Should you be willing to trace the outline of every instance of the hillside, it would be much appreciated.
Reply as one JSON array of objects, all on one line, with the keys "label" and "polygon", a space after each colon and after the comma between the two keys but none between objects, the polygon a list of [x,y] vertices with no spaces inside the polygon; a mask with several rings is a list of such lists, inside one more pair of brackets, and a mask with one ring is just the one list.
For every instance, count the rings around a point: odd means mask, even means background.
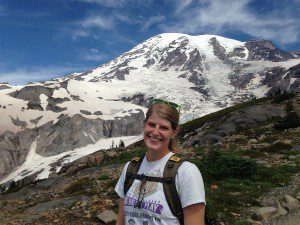
[{"label": "hillside", "polygon": [[[206,189],[209,224],[260,224],[245,220],[251,218],[257,220],[261,220],[263,224],[270,224],[262,220],[267,218],[274,222],[280,221],[284,224],[295,224],[299,210],[296,198],[300,199],[300,120],[300,94],[283,94],[272,97],[256,99],[224,109],[189,122],[182,125],[179,140],[187,157],[198,166],[203,176]],[[22,181],[12,183],[10,189],[0,196],[0,224],[103,224],[103,216],[98,216],[106,210],[112,210],[117,212],[117,197],[113,190],[124,163],[134,156],[142,154],[145,150],[141,141],[125,148],[116,148],[105,151],[101,150],[63,166],[59,173],[53,171],[48,179],[33,181],[26,178]],[[272,212],[261,213],[263,207],[274,207]],[[277,199],[280,204],[283,208],[278,207]],[[290,199],[294,199],[292,205]]]}]

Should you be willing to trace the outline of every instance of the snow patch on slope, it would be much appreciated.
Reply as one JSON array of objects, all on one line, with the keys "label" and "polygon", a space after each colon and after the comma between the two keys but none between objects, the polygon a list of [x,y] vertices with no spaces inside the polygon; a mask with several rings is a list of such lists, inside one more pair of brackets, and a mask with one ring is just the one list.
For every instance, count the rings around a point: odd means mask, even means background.
[{"label": "snow patch on slope", "polygon": [[21,179],[25,176],[31,175],[37,172],[40,172],[36,179],[43,179],[48,178],[52,168],[51,165],[59,160],[62,160],[62,165],[57,167],[55,169],[56,173],[60,170],[63,165],[74,161],[82,157],[93,153],[101,149],[109,149],[112,143],[118,144],[122,139],[127,147],[131,144],[142,139],[142,135],[138,136],[129,136],[109,138],[105,139],[101,139],[95,143],[87,146],[62,153],[61,154],[49,157],[44,157],[40,155],[35,152],[36,148],[36,139],[32,144],[29,152],[24,163],[13,171],[7,176],[0,180],[0,184],[2,184],[14,180],[16,181]]}]

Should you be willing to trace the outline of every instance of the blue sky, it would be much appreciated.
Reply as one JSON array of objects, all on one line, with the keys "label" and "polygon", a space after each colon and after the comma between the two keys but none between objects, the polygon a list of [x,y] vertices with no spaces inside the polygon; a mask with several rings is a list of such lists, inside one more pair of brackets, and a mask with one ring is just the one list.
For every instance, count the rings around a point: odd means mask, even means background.
[{"label": "blue sky", "polygon": [[143,41],[157,34],[168,32],[184,33],[192,35],[215,34],[243,41],[255,38],[262,38],[270,40],[277,46],[284,50],[300,50],[300,0],[0,0],[0,82],[8,82],[12,84],[23,84],[28,82],[46,80],[75,72],[80,72],[95,67],[111,60]]}]

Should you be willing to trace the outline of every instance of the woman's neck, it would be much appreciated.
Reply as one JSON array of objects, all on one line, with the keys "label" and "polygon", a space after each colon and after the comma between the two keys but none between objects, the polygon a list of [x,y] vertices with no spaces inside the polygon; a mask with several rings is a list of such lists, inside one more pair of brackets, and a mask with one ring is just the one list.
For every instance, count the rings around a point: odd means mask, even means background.
[{"label": "woman's neck", "polygon": [[146,153],[147,161],[149,162],[153,162],[159,160],[165,156],[169,153],[172,152],[168,149],[164,151],[158,151],[160,152],[150,150],[149,148],[148,151]]}]

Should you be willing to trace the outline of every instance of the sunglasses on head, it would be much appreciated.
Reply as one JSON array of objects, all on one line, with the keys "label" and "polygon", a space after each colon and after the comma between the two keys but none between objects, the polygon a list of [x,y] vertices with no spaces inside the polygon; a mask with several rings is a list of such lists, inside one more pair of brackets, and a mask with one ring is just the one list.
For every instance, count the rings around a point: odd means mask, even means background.
[{"label": "sunglasses on head", "polygon": [[161,99],[157,99],[153,98],[152,100],[152,104],[157,103],[163,103],[169,105],[174,108],[180,113],[180,110],[181,106],[173,102],[168,101]]}]

